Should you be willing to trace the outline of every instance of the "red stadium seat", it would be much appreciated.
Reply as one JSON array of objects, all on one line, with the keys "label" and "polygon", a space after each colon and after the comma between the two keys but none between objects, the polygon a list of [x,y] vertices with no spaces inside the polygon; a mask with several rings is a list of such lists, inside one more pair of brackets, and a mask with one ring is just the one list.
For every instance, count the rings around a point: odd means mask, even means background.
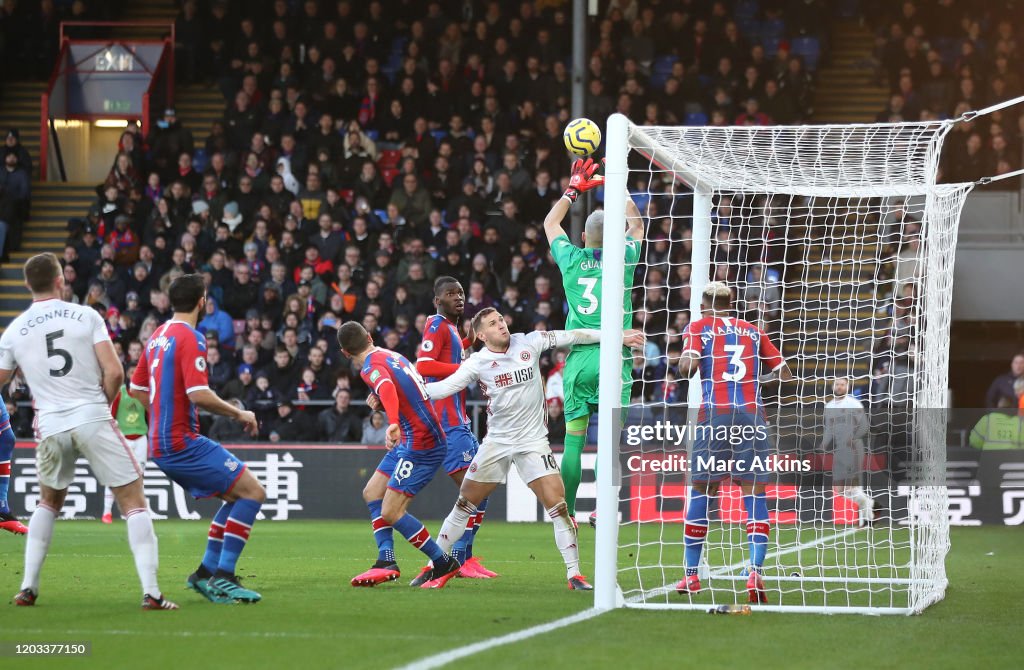
[{"label": "red stadium seat", "polygon": [[386,150],[382,151],[378,160],[378,167],[382,170],[396,168],[401,160],[401,153],[397,150]]}]

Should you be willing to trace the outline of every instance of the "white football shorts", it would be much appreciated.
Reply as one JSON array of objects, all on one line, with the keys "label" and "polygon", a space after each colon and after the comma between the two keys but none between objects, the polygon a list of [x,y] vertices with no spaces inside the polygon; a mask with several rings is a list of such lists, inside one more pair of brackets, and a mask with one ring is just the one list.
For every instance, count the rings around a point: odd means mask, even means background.
[{"label": "white football shorts", "polygon": [[490,483],[499,483],[504,481],[512,465],[516,467],[522,480],[527,484],[543,476],[559,473],[559,468],[547,440],[532,442],[520,445],[497,444],[485,438],[481,444],[465,476],[475,481]]},{"label": "white football shorts", "polygon": [[112,488],[127,485],[143,476],[143,470],[133,450],[118,428],[116,422],[112,420],[91,422],[46,437],[36,446],[36,463],[39,482],[46,487],[58,490],[66,489],[73,481],[75,474],[75,463],[80,454],[86,458],[100,484]]}]

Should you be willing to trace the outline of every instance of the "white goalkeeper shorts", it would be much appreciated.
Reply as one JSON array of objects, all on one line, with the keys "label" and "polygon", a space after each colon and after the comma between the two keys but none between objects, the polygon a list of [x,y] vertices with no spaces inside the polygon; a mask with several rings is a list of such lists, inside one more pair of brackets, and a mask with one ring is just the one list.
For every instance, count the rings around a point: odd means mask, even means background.
[{"label": "white goalkeeper shorts", "polygon": [[528,484],[541,477],[559,473],[559,468],[547,440],[515,445],[500,444],[484,439],[470,465],[465,477],[479,482],[490,483],[503,483],[513,463],[523,481]]},{"label": "white goalkeeper shorts", "polygon": [[833,462],[832,473],[834,485],[859,485],[864,469],[865,450],[863,441],[858,438],[841,445],[837,445],[833,453]]},{"label": "white goalkeeper shorts", "polygon": [[100,484],[113,488],[129,484],[143,476],[142,466],[113,419],[105,421],[95,421],[46,437],[36,446],[36,464],[39,482],[44,486],[57,490],[67,489],[75,478],[76,461],[80,455],[86,458]]}]

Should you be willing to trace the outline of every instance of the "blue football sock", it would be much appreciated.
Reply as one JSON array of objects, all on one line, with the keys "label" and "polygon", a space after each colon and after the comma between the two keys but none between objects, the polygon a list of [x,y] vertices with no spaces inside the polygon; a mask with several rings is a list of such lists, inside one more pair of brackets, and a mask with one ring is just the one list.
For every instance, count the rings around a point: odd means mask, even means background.
[{"label": "blue football sock", "polygon": [[485,498],[477,507],[477,513],[473,521],[473,526],[471,530],[471,534],[466,551],[466,559],[472,558],[473,554],[473,547],[477,533],[478,533],[482,523],[488,503],[489,498]]},{"label": "blue football sock", "polygon": [[9,426],[9,418],[4,421],[5,427],[0,427],[0,512],[9,512],[8,499],[8,492],[11,470],[11,463],[15,441],[15,437],[13,432]]},{"label": "blue football sock", "polygon": [[224,529],[234,504],[225,502],[217,511],[211,523],[206,550],[201,563],[201,568],[211,575],[217,570],[224,543]]},{"label": "blue football sock", "polygon": [[763,566],[766,553],[770,527],[766,497],[764,493],[744,496],[744,504],[747,514],[747,530],[750,554],[750,563],[752,568],[759,571]]},{"label": "blue football sock", "polygon": [[445,554],[431,537],[428,531],[420,521],[410,514],[407,513],[394,524],[394,528],[415,547],[428,556],[436,565],[445,559]]},{"label": "blue football sock", "polygon": [[374,538],[378,548],[378,561],[390,563],[396,562],[394,547],[393,530],[391,526],[384,522],[381,516],[382,504],[383,500],[379,499],[367,503],[370,515],[373,530]]},{"label": "blue football sock", "polygon": [[240,499],[235,502],[225,525],[223,546],[217,569],[217,575],[234,575],[238,559],[248,540],[253,525],[261,507],[261,503],[255,500],[247,499]]},{"label": "blue football sock", "polygon": [[684,526],[684,561],[687,571],[687,575],[696,574],[699,564],[705,539],[708,529],[708,496],[692,488]]}]

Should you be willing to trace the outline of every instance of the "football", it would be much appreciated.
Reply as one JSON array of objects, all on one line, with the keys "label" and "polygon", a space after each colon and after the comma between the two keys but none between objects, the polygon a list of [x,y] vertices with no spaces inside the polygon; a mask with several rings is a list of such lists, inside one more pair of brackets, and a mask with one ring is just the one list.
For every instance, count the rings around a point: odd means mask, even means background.
[{"label": "football", "polygon": [[591,120],[586,118],[579,118],[570,122],[566,127],[564,133],[564,143],[569,152],[577,156],[583,157],[588,156],[596,151],[601,143],[602,136],[599,126]]}]

